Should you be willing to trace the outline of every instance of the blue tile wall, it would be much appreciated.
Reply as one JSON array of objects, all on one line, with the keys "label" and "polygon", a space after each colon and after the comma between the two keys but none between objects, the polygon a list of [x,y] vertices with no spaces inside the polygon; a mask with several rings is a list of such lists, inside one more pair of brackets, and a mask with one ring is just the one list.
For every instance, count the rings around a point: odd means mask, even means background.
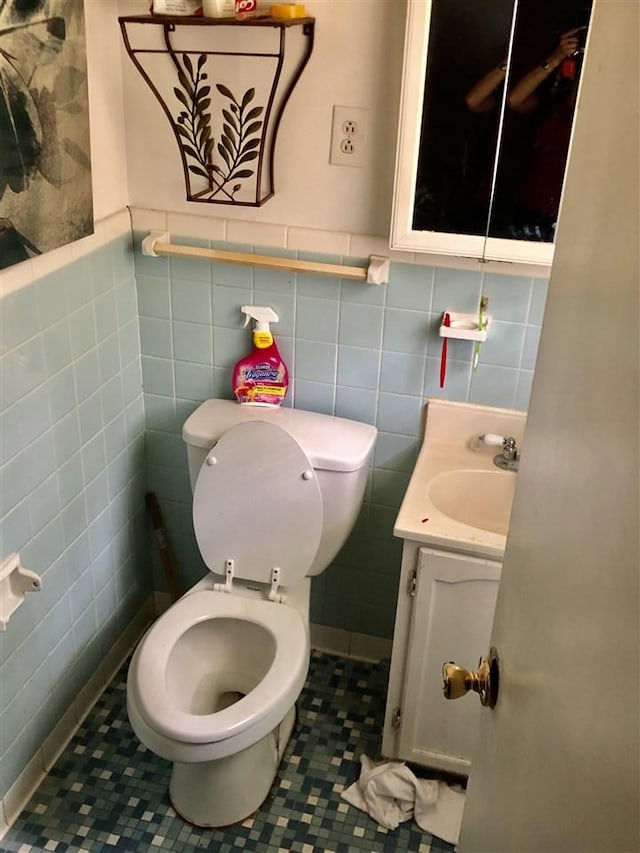
[{"label": "blue tile wall", "polygon": [[0,792],[3,796],[149,595],[151,582],[144,504],[144,422],[135,284],[131,240],[129,235],[1,299],[0,310],[0,556],[19,550],[23,565],[42,576],[42,591],[28,595],[0,636]]},{"label": "blue tile wall", "polygon": [[[379,435],[364,505],[355,530],[331,567],[313,582],[311,620],[321,624],[382,637],[392,636],[402,543],[392,537],[392,526],[416,457],[424,402],[428,396],[520,409],[527,407],[547,286],[547,280],[393,262],[388,286],[379,287],[316,275],[281,272],[208,261],[142,257],[137,250],[136,265],[147,432],[146,443],[149,483],[159,498],[184,590],[193,584],[206,572],[193,537],[186,453],[180,434],[183,420],[207,397],[230,398],[232,365],[250,349],[250,332],[242,328],[241,304],[269,304],[282,319],[274,331],[293,380],[286,404],[376,424]],[[490,297],[491,335],[482,348],[479,369],[471,371],[472,343],[450,340],[446,388],[439,389],[440,340],[437,328],[444,310],[476,312],[482,291]],[[269,254],[262,246],[233,246],[175,237],[175,242]],[[301,258],[353,264],[353,259],[298,253]],[[165,588],[160,572],[156,569],[155,588]],[[142,234],[136,234],[133,243],[138,248]]]}]

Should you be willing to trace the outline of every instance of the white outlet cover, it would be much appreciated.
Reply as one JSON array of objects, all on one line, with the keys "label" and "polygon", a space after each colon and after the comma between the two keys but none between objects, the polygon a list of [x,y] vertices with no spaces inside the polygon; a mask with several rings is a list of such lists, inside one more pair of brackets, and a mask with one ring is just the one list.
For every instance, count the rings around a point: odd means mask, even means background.
[{"label": "white outlet cover", "polygon": [[[357,167],[362,168],[365,164],[367,152],[368,110],[364,108],[334,105],[333,111],[331,141],[329,162],[334,165]],[[350,134],[345,133],[344,128],[345,123],[353,124],[355,130]],[[344,141],[348,138],[352,151],[345,150]]]}]

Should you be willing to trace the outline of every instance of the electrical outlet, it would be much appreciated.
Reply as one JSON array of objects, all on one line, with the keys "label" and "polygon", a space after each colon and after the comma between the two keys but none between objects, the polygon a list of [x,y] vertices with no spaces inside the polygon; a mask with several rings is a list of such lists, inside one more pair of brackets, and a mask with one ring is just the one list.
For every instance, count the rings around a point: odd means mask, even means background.
[{"label": "electrical outlet", "polygon": [[334,105],[333,114],[330,156],[329,160],[331,164],[344,166],[363,167],[365,163],[367,137],[366,133],[367,109]]}]

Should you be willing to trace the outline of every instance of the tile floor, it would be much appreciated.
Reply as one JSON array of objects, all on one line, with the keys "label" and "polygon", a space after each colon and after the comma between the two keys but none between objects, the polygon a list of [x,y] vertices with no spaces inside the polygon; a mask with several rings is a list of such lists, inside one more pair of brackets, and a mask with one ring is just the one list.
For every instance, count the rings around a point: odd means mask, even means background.
[{"label": "tile floor", "polygon": [[231,829],[206,831],[189,825],[177,816],[168,799],[169,763],[143,748],[129,727],[125,704],[126,665],[120,670],[3,841],[0,850],[6,853],[32,853],[51,850],[60,853],[96,853],[165,851],[171,853],[194,851],[277,853],[290,850],[299,853],[332,853],[410,851],[414,853],[444,853],[455,848],[422,832],[412,820],[391,831],[380,829],[369,817],[345,803],[338,794],[359,776],[359,755],[379,756],[388,670],[385,664],[369,664],[313,652],[307,683],[298,702],[298,720],[270,795],[257,814]]}]

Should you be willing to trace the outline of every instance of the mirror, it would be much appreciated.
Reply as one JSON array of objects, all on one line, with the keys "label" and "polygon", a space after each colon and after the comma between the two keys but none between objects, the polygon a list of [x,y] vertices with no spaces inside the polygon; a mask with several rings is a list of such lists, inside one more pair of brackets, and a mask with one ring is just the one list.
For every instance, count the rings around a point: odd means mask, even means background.
[{"label": "mirror", "polygon": [[[466,234],[484,234],[488,223],[494,162],[496,157],[501,106],[500,91],[504,84],[514,5],[513,0],[491,0],[491,14],[487,16],[487,3],[470,3],[466,0],[434,0],[431,7],[427,61],[412,227],[418,231],[435,231]],[[505,71],[499,67],[504,60]]]},{"label": "mirror", "polygon": [[592,3],[585,0],[563,0],[518,0],[505,108],[488,233],[492,237],[552,243],[554,238]]},{"label": "mirror", "polygon": [[[548,244],[553,242],[592,0],[493,0],[489,3],[470,3],[466,0],[409,0],[409,6],[393,220],[392,246],[486,257],[488,240],[495,249],[506,241]],[[505,252],[505,259],[550,262],[550,254],[522,251]],[[411,109],[417,110],[417,118],[411,119]]]}]

